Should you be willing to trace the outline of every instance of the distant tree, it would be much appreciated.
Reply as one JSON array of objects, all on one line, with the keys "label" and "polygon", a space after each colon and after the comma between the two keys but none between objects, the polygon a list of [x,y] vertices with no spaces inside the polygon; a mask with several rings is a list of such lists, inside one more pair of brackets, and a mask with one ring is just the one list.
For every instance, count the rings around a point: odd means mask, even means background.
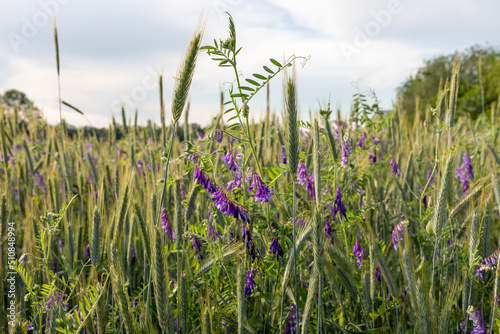
[{"label": "distant tree", "polygon": [[42,113],[40,109],[34,105],[33,101],[30,100],[24,92],[19,91],[15,89],[11,89],[4,92],[4,95],[0,94],[0,105],[9,111],[14,111],[12,110],[17,109],[19,113],[20,120],[24,121],[28,121],[34,118],[38,118],[42,117]]},{"label": "distant tree", "polygon": [[500,94],[500,52],[498,48],[475,45],[463,51],[426,60],[424,65],[418,69],[416,74],[411,76],[397,89],[401,100],[403,109],[407,115],[414,115],[417,96],[419,100],[419,112],[423,112],[428,105],[435,107],[438,91],[444,86],[451,74],[453,61],[456,57],[461,60],[460,80],[457,103],[457,115],[470,115],[472,119],[476,119],[482,112],[481,87],[479,72],[479,59],[481,55],[481,62],[482,82],[484,98],[484,110],[488,113],[491,103],[497,102]]}]

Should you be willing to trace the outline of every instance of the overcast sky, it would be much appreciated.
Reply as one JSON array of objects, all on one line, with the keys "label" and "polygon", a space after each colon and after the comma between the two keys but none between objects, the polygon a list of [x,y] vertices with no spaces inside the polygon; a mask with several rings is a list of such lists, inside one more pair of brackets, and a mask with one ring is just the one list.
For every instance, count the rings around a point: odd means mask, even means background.
[{"label": "overcast sky", "polygon": [[[368,1],[346,0],[257,0],[109,1],[50,0],[30,1],[0,0],[0,92],[13,88],[23,91],[42,108],[50,124],[59,122],[56,66],[53,33],[53,16],[57,18],[61,67],[62,98],[85,112],[93,126],[106,126],[114,115],[119,118],[119,107],[124,104],[129,115],[133,115],[135,108],[139,109],[139,122],[144,124],[149,118],[159,122],[159,98],[157,78],[159,72],[164,74],[164,88],[168,119],[175,73],[202,12],[207,18],[203,44],[228,37],[228,20],[225,11],[231,12],[236,25],[238,44],[243,47],[239,57],[239,68],[243,77],[262,72],[262,65],[269,65],[269,57],[281,60],[294,54],[309,57],[308,63],[297,71],[300,106],[303,118],[330,98],[334,107],[340,106],[344,113],[348,112],[353,93],[373,88],[384,108],[390,108],[395,98],[395,89],[427,59],[467,48],[474,44],[500,46],[500,2],[495,0],[433,0],[372,0]],[[191,106],[190,121],[204,125],[219,111],[219,92],[224,83],[234,80],[232,70],[219,67],[203,52],[199,58],[190,94]],[[282,104],[282,77],[271,81],[271,109],[280,112]],[[75,126],[88,124],[84,117],[64,108],[63,117]],[[260,117],[265,107],[265,91],[250,106],[252,115]]]}]

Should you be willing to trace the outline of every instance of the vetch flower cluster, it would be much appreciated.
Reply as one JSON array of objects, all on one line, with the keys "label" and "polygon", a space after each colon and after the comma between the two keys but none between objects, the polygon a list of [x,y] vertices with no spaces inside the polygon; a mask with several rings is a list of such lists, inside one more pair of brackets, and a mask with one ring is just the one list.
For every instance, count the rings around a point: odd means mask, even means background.
[{"label": "vetch flower cluster", "polygon": [[298,320],[297,317],[297,309],[296,305],[292,303],[290,306],[289,320],[285,329],[285,334],[290,334],[297,333],[297,320],[300,322],[300,317]]},{"label": "vetch flower cluster", "polygon": [[352,149],[349,140],[349,139],[346,134],[344,137],[342,148],[341,163],[341,164],[343,167],[347,167],[348,163],[348,156],[352,155]]},{"label": "vetch flower cluster", "polygon": [[302,185],[307,181],[308,177],[307,178],[307,173],[305,165],[303,162],[299,162],[297,173],[298,173],[297,178],[297,182]]},{"label": "vetch flower cluster", "polygon": [[226,155],[222,157],[223,160],[226,164],[228,166],[228,170],[232,171],[236,171],[238,168],[238,166],[233,157],[231,153],[231,150],[228,150]]},{"label": "vetch flower cluster", "polygon": [[366,133],[363,133],[359,140],[358,139],[357,146],[363,148],[365,147],[365,142],[367,138]]},{"label": "vetch flower cluster", "polygon": [[333,212],[334,214],[334,220],[338,212],[340,212],[340,215],[344,217],[347,221],[348,220],[346,214],[346,208],[343,202],[342,201],[342,197],[341,193],[340,186],[337,186],[336,195]]},{"label": "vetch flower cluster", "polygon": [[392,241],[395,249],[397,250],[399,247],[399,242],[403,240],[403,236],[405,231],[405,227],[409,224],[408,223],[407,221],[402,221],[395,227],[392,233]]},{"label": "vetch flower cluster", "polygon": [[165,208],[162,208],[161,213],[161,220],[162,228],[166,234],[170,237],[175,240],[175,235],[174,235],[172,227],[166,212]]},{"label": "vetch flower cluster", "polygon": [[222,188],[218,188],[215,182],[210,179],[203,171],[196,166],[195,178],[202,186],[205,189],[213,196],[212,201],[216,202],[215,204],[218,209],[222,212],[227,215],[243,221],[244,222],[251,222],[247,213],[242,207],[228,199],[225,193]]},{"label": "vetch flower cluster", "polygon": [[214,195],[217,191],[218,189],[216,183],[209,178],[203,171],[196,166],[195,175],[195,179],[201,184],[204,189],[208,191],[211,195]]},{"label": "vetch flower cluster", "polygon": [[474,175],[473,172],[470,158],[468,154],[464,154],[463,159],[463,166],[456,169],[456,172],[462,184],[463,188],[463,193],[467,192],[467,189],[468,191],[470,185],[470,181],[474,179]]},{"label": "vetch flower cluster", "polygon": [[212,237],[213,242],[214,242],[218,239],[217,238],[221,239],[220,235],[217,232],[213,224],[213,220],[210,209],[209,208],[208,213],[209,217],[208,222],[206,229],[207,237]]},{"label": "vetch flower cluster", "polygon": [[252,292],[255,287],[255,282],[253,279],[253,272],[251,268],[252,267],[248,267],[247,276],[244,289],[244,296],[246,297],[251,296]]},{"label": "vetch flower cluster", "polygon": [[192,248],[199,263],[201,260],[201,255],[202,247],[201,243],[196,235],[193,234],[189,235],[189,236],[191,240]]},{"label": "vetch flower cluster", "polygon": [[273,238],[271,243],[270,246],[269,253],[271,253],[273,254],[273,258],[277,257],[278,259],[281,255],[282,258],[284,255],[284,253],[279,242],[278,237],[274,237],[276,238]]},{"label": "vetch flower cluster", "polygon": [[251,196],[255,196],[255,201],[262,202],[268,202],[270,201],[273,194],[271,191],[265,184],[257,173],[253,172],[253,176],[252,177],[253,181],[250,187],[247,188],[248,191],[252,191],[254,189],[256,190],[256,194]]},{"label": "vetch flower cluster", "polygon": [[468,309],[467,310],[467,314],[469,315],[469,319],[473,321],[473,327],[474,325],[473,331],[470,332],[470,334],[487,334],[487,330],[486,330],[483,318],[481,316],[480,311],[475,309],[473,305],[470,305]]},{"label": "vetch flower cluster", "polygon": [[227,196],[221,187],[213,196],[212,201],[215,201],[215,206],[222,212],[228,216],[234,217],[234,218],[242,220],[244,222],[250,222],[249,216],[244,209],[227,198]]},{"label": "vetch flower cluster", "polygon": [[391,162],[390,162],[392,170],[393,170],[393,172],[396,176],[400,176],[400,170],[396,162],[395,161],[393,156],[391,156]]},{"label": "vetch flower cluster", "polygon": [[249,229],[245,224],[242,224],[242,238],[245,242],[246,247],[250,256],[251,256],[252,260],[253,263],[257,257],[257,251],[255,242],[254,242]]},{"label": "vetch flower cluster", "polygon": [[500,254],[500,249],[497,249],[488,257],[483,260],[477,268],[476,277],[484,277],[484,270],[490,270],[494,268],[495,268],[498,263],[498,258]]},{"label": "vetch flower cluster", "polygon": [[362,267],[363,265],[364,255],[363,257],[364,252],[363,248],[360,245],[358,240],[356,240],[355,245],[352,252],[355,257],[356,258],[358,267]]},{"label": "vetch flower cluster", "polygon": [[325,228],[324,226],[326,236],[330,239],[330,240],[333,245],[333,232],[334,230],[332,229],[330,221],[329,221],[327,217],[325,220]]},{"label": "vetch flower cluster", "polygon": [[287,164],[287,160],[285,151],[285,147],[286,146],[282,145],[280,157],[281,157],[282,161],[283,164]]}]

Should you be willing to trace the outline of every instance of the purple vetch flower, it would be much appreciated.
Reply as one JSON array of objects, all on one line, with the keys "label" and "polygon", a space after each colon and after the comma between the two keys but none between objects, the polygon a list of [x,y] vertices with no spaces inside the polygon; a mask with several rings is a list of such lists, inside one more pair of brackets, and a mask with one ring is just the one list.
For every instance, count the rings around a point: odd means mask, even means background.
[{"label": "purple vetch flower", "polygon": [[226,323],[221,323],[221,327],[225,329],[226,329],[226,330],[225,334],[229,334],[230,332],[230,328],[228,324]]},{"label": "purple vetch flower", "polygon": [[315,199],[315,193],[314,178],[314,174],[313,172],[310,178],[307,178],[306,186],[306,190],[309,191],[309,197]]},{"label": "purple vetch flower", "polygon": [[348,220],[346,214],[346,208],[343,202],[342,201],[342,197],[341,193],[340,186],[337,186],[336,196],[335,200],[334,213],[334,219],[339,211],[340,213],[340,215],[344,217],[347,221]]},{"label": "purple vetch flower", "polygon": [[396,176],[400,176],[400,170],[395,161],[393,156],[391,156],[391,160],[390,164],[393,171]]},{"label": "purple vetch flower", "polygon": [[299,164],[297,172],[298,173],[297,178],[298,183],[302,185],[307,181],[307,173],[305,165],[303,162],[299,162]]},{"label": "purple vetch flower", "polygon": [[467,321],[468,320],[463,320],[465,321],[460,322],[460,326],[461,330],[465,332]]},{"label": "purple vetch flower", "polygon": [[209,178],[203,171],[196,166],[195,174],[195,178],[209,194],[214,195],[218,190],[216,183]]},{"label": "purple vetch flower", "polygon": [[285,334],[290,334],[297,333],[297,322],[300,322],[300,317],[298,320],[297,309],[296,305],[292,303],[290,306],[289,320],[285,329]]},{"label": "purple vetch flower", "polygon": [[22,254],[18,261],[18,262],[23,264],[23,266],[26,262],[27,257],[27,253],[23,253],[25,254]]},{"label": "purple vetch flower", "polygon": [[339,144],[339,149],[341,149],[341,142],[339,133],[338,128],[335,128],[334,130],[335,138]]},{"label": "purple vetch flower", "polygon": [[175,235],[174,235],[172,227],[170,222],[165,208],[162,208],[161,213],[161,220],[162,228],[167,235],[173,239],[175,239]]},{"label": "purple vetch flower", "polygon": [[280,157],[281,157],[282,161],[283,164],[287,164],[287,160],[285,151],[285,147],[286,146],[282,145]]},{"label": "purple vetch flower", "polygon": [[254,242],[249,229],[245,224],[242,224],[242,238],[245,242],[245,244],[249,254],[252,258],[252,263],[257,257],[257,251],[255,242]]},{"label": "purple vetch flower", "polygon": [[228,168],[228,170],[232,171],[236,171],[238,168],[238,166],[235,161],[231,153],[231,150],[228,150],[226,155],[222,157],[223,161],[227,164]]},{"label": "purple vetch flower", "polygon": [[467,313],[469,316],[469,320],[473,320],[473,325],[474,327],[470,334],[487,334],[487,330],[486,330],[483,318],[481,316],[480,311],[475,309],[473,305],[470,305],[468,309],[467,308]]},{"label": "purple vetch flower", "polygon": [[206,229],[207,237],[212,237],[213,242],[214,242],[218,239],[217,238],[221,239],[220,235],[217,232],[213,224],[213,220],[209,207],[208,213],[209,217]]},{"label": "purple vetch flower", "polygon": [[27,323],[27,330],[34,330],[35,328],[34,324],[33,323],[29,323],[28,325]]},{"label": "purple vetch flower", "polygon": [[359,140],[358,139],[357,146],[360,147],[364,148],[365,146],[365,142],[367,138],[366,133],[363,133]]},{"label": "purple vetch flower", "polygon": [[497,298],[497,303],[500,307],[500,293]]},{"label": "purple vetch flower", "polygon": [[246,246],[249,247],[250,245],[251,240],[252,242],[252,237],[249,228],[244,224],[242,224],[242,239],[245,240]]},{"label": "purple vetch flower", "polygon": [[348,156],[352,155],[352,150],[349,139],[348,138],[346,134],[344,137],[342,148],[341,163],[341,164],[344,168],[345,167],[348,165]]},{"label": "purple vetch flower", "polygon": [[133,243],[131,246],[131,256],[130,261],[132,264],[136,264],[135,263],[137,259],[137,257],[134,245]]},{"label": "purple vetch flower", "polygon": [[199,263],[201,260],[201,255],[202,247],[201,243],[196,235],[192,234],[188,237],[190,237],[193,251],[195,252],[195,256]]},{"label": "purple vetch flower", "polygon": [[408,223],[407,221],[401,221],[394,229],[392,233],[392,241],[395,249],[397,250],[399,247],[399,242],[403,240],[403,235],[405,231],[405,227],[409,224]]},{"label": "purple vetch flower", "polygon": [[465,170],[464,167],[460,167],[456,169],[456,173],[458,176],[462,184],[463,188],[463,193],[466,193],[469,188],[470,181],[468,175]]},{"label": "purple vetch flower", "polygon": [[377,266],[376,269],[376,278],[380,283],[381,281],[381,272],[379,266]]},{"label": "purple vetch flower", "polygon": [[271,253],[273,254],[273,258],[277,257],[278,259],[281,255],[282,258],[284,255],[284,253],[279,242],[278,237],[274,237],[276,238],[273,238],[271,243],[270,246],[269,253]]},{"label": "purple vetch flower", "polygon": [[[81,314],[80,308],[78,308],[77,312],[78,318],[79,316],[79,320],[81,323],[84,319]],[[82,328],[83,331],[86,331],[86,327],[85,324]]]},{"label": "purple vetch flower", "polygon": [[464,168],[467,173],[467,174],[471,180],[474,180],[474,174],[472,168],[471,161],[469,156],[466,152],[463,156],[463,164]]},{"label": "purple vetch flower", "polygon": [[203,138],[205,137],[204,134],[198,131],[197,130],[196,135],[200,141],[205,139]]},{"label": "purple vetch flower", "polygon": [[44,192],[47,192],[47,188],[43,180],[43,175],[38,171],[36,171],[35,174],[37,186],[41,188]]},{"label": "purple vetch flower", "polygon": [[255,282],[253,279],[253,272],[251,268],[252,267],[248,267],[247,276],[245,285],[244,290],[244,296],[246,297],[251,296],[252,292],[255,287]]},{"label": "purple vetch flower", "polygon": [[14,188],[15,198],[15,202],[18,203],[19,203],[19,190],[16,188]]},{"label": "purple vetch flower", "polygon": [[16,164],[14,160],[13,156],[8,153],[7,154],[8,162],[11,166],[15,166]]},{"label": "purple vetch flower", "polygon": [[188,160],[194,163],[196,163],[197,162],[199,158],[197,154],[195,153],[191,153],[193,154],[189,154],[187,157]]},{"label": "purple vetch flower", "polygon": [[234,176],[232,180],[228,182],[227,186],[226,191],[233,190],[237,188],[241,187],[242,177],[243,179],[242,172],[240,169],[238,169],[234,172]]},{"label": "purple vetch flower", "polygon": [[378,144],[381,142],[378,138],[379,137],[372,136],[372,138],[373,144],[377,145]]},{"label": "purple vetch flower", "polygon": [[57,273],[58,271],[57,261],[55,257],[53,258],[52,259],[52,268],[54,273]]},{"label": "purple vetch flower", "polygon": [[355,245],[352,252],[355,257],[356,258],[358,267],[362,267],[363,265],[364,255],[363,257],[364,252],[363,248],[360,245],[358,240],[356,240]]},{"label": "purple vetch flower", "polygon": [[470,182],[470,181],[474,179],[474,176],[471,163],[470,158],[468,154],[464,154],[463,159],[463,166],[456,169],[456,172],[463,186],[463,193],[466,193],[469,188]]},{"label": "purple vetch flower", "polygon": [[372,163],[376,163],[377,158],[375,154],[369,154],[369,158]]},{"label": "purple vetch flower", "polygon": [[223,132],[220,130],[214,130],[212,133],[212,138],[216,140],[219,143],[221,143],[223,138]]},{"label": "purple vetch flower", "polygon": [[253,175],[253,181],[250,187],[247,188],[248,191],[255,189],[257,194],[253,195],[255,197],[255,201],[262,202],[270,202],[270,200],[273,194],[269,188],[267,187],[258,174],[254,172]]},{"label": "purple vetch flower", "polygon": [[326,236],[330,239],[330,240],[333,245],[333,232],[334,230],[332,229],[330,221],[329,221],[327,217],[325,220],[325,228],[324,226]]},{"label": "purple vetch flower", "polygon": [[215,206],[222,212],[228,216],[231,216],[244,222],[250,222],[249,216],[244,209],[227,198],[227,196],[221,188],[213,195],[212,201],[216,201]]},{"label": "purple vetch flower", "polygon": [[434,176],[432,172],[432,170],[428,170],[427,177],[428,183],[428,187],[431,187],[433,185],[434,181]]},{"label": "purple vetch flower", "polygon": [[477,269],[476,276],[477,277],[484,277],[484,270],[490,270],[496,267],[498,263],[498,258],[500,254],[500,249],[497,249],[488,257],[483,260],[479,265]]},{"label": "purple vetch flower", "polygon": [[90,246],[88,244],[85,248],[85,255],[88,260],[92,259],[91,258],[90,250]]}]

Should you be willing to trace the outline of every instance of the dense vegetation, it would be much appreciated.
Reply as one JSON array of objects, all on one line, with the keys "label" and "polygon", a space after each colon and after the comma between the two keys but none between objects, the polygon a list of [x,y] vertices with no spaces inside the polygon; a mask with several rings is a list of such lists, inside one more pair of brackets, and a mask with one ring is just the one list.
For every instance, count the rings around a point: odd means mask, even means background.
[{"label": "dense vegetation", "polygon": [[[66,126],[49,127],[42,118],[19,124],[15,113],[3,111],[0,131],[2,162],[0,178],[3,194],[0,199],[1,289],[7,289],[9,272],[16,270],[14,327],[7,316],[0,317],[1,331],[52,333],[430,333],[497,332],[500,328],[498,245],[500,197],[498,138],[500,106],[492,109],[493,117],[479,115],[474,122],[458,114],[459,62],[446,75],[451,78],[449,86],[425,116],[408,122],[399,106],[387,113],[380,111],[375,97],[356,94],[349,118],[333,116],[328,104],[315,111],[309,121],[299,119],[294,63],[305,59],[292,56],[284,65],[273,59],[261,71],[243,79],[238,76],[222,100],[221,111],[204,130],[189,126],[186,102],[197,56],[208,56],[238,73],[235,23],[230,19],[230,37],[201,48],[202,30],[197,28],[181,64],[171,108],[172,120],[168,126],[162,97],[159,108],[162,124],[143,127],[128,122],[124,111],[122,125],[114,121],[105,137],[79,130],[70,138]],[[250,121],[252,97],[264,90],[269,80],[284,75],[284,104],[281,113],[268,113],[258,124]],[[1,295],[2,310],[11,300],[5,293]],[[15,250],[15,261],[6,261],[11,248]],[[185,115],[181,138],[179,130],[181,115]]]},{"label": "dense vegetation", "polygon": [[460,83],[457,100],[457,116],[467,116],[475,120],[482,114],[490,115],[497,104],[500,96],[500,49],[493,47],[484,47],[476,45],[463,51],[452,54],[439,56],[425,61],[424,65],[420,68],[399,87],[402,109],[409,115],[414,115],[416,110],[423,114],[426,110],[435,105],[440,91],[447,85],[449,87],[448,79],[455,59],[461,59],[461,69],[459,77]]}]

